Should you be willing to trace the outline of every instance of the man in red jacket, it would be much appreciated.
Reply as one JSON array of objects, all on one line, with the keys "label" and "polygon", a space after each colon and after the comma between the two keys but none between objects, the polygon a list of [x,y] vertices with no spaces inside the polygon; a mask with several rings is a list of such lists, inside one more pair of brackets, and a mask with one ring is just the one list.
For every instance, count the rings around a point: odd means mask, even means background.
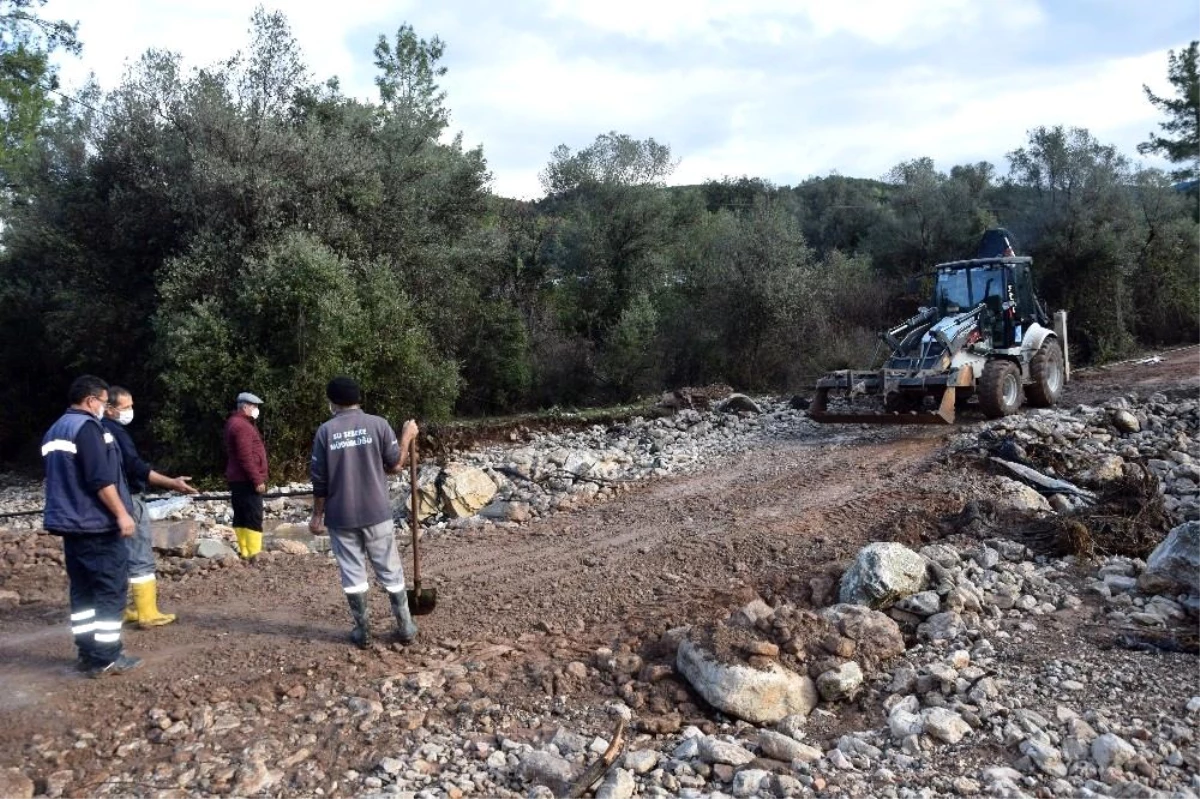
[{"label": "man in red jacket", "polygon": [[239,546],[239,554],[244,558],[251,558],[261,552],[262,544],[263,510],[262,496],[265,492],[268,473],[266,449],[255,423],[264,400],[249,392],[241,392],[236,399],[236,409],[227,420],[224,430],[224,443],[228,458],[225,473],[230,490],[233,509],[233,523]]}]

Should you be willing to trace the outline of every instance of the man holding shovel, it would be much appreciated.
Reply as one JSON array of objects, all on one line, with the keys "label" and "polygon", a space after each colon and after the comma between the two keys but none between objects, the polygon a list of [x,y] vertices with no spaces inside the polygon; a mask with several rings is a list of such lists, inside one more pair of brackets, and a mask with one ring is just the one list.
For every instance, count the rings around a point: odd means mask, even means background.
[{"label": "man holding shovel", "polygon": [[338,377],[329,382],[326,393],[332,418],[320,426],[314,438],[310,469],[315,504],[309,526],[312,534],[328,533],[355,626],[350,639],[362,649],[371,644],[367,593],[369,589],[368,561],[388,595],[401,643],[413,642],[419,630],[410,613],[405,590],[405,580],[394,533],[394,525],[386,475],[402,472],[419,428],[412,419],[404,423],[399,441],[387,420],[361,410],[361,390],[355,381],[347,377]]}]

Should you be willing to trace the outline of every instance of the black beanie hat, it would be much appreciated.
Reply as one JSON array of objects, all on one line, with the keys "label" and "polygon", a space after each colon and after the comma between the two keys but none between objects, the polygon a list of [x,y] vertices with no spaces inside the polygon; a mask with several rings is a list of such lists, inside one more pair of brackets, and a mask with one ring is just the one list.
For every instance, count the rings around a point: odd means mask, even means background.
[{"label": "black beanie hat", "polygon": [[332,403],[344,407],[360,404],[361,400],[361,392],[358,383],[349,377],[336,377],[327,384],[327,397]]}]

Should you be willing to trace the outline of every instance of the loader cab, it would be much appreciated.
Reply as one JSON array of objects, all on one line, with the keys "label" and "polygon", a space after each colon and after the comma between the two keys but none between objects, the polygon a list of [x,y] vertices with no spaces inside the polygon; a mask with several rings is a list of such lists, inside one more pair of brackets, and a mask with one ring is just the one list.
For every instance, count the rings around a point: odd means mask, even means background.
[{"label": "loader cab", "polygon": [[945,263],[937,266],[934,301],[939,317],[955,316],[972,311],[982,303],[985,309],[980,313],[980,330],[990,339],[992,348],[1005,349],[1019,345],[1030,323],[1039,320],[1042,314],[1035,300],[1029,268],[1032,259],[1025,257],[1003,256]]}]

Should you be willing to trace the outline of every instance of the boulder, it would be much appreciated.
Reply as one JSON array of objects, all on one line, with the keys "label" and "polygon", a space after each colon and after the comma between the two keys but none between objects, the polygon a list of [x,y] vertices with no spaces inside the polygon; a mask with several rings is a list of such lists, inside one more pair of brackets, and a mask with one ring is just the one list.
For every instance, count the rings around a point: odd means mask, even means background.
[{"label": "boulder", "polygon": [[996,482],[996,488],[993,497],[994,508],[998,512],[1010,511],[1020,513],[1053,513],[1053,508],[1047,499],[1032,487],[1024,483],[1004,477],[997,477]]},{"label": "boulder", "polygon": [[1200,594],[1200,522],[1188,521],[1172,529],[1168,535],[1154,550],[1147,559],[1145,569],[1139,579],[1139,586],[1149,593],[1158,593],[1179,591],[1190,594]]},{"label": "boulder", "polygon": [[957,743],[966,735],[970,733],[971,729],[961,715],[949,709],[940,707],[930,707],[922,710],[920,715],[924,732],[936,739],[952,744]]},{"label": "boulder", "polygon": [[837,668],[828,670],[819,675],[816,681],[817,688],[822,698],[826,701],[835,701],[853,698],[863,683],[863,673],[857,662],[849,661]]},{"label": "boulder", "polygon": [[1078,477],[1078,481],[1087,485],[1098,485],[1120,479],[1124,476],[1125,461],[1120,455],[1110,454],[1101,457],[1086,471]]},{"label": "boulder", "polygon": [[185,557],[189,557],[193,554],[197,536],[196,523],[192,520],[173,521],[163,520],[150,522],[150,530],[153,549],[161,554]]},{"label": "boulder", "polygon": [[676,660],[677,669],[709,704],[729,714],[757,724],[775,722],[790,714],[808,714],[817,703],[817,690],[810,677],[796,673],[775,662],[770,662],[761,667],[738,663],[722,663],[707,649],[688,638],[679,644]]},{"label": "boulder", "polygon": [[[439,514],[438,489],[436,484],[432,479],[422,483],[418,477],[418,507],[417,511],[419,519],[422,521]],[[411,490],[405,484],[392,501],[392,508],[393,518],[399,520],[408,520],[411,510]]]},{"label": "boulder", "polygon": [[750,398],[743,394],[737,393],[733,393],[719,406],[719,410],[728,413],[740,413],[744,412],[756,414],[762,414],[761,408]]},{"label": "boulder", "polygon": [[771,730],[760,730],[758,734],[759,747],[766,756],[782,762],[789,763],[794,761],[811,762],[818,760],[823,756],[823,752],[817,748],[799,741],[788,735]]},{"label": "boulder", "polygon": [[195,555],[200,558],[215,559],[238,558],[237,554],[227,545],[222,541],[214,539],[203,539],[198,541],[195,550]]},{"label": "boulder", "polygon": [[633,774],[625,769],[617,768],[608,773],[595,795],[596,799],[630,799],[634,794],[636,787],[636,782]]},{"label": "boulder", "polygon": [[531,519],[531,510],[528,503],[517,501],[496,501],[489,504],[478,513],[485,518],[497,522],[507,522],[522,523]]},{"label": "boulder", "polygon": [[905,644],[902,632],[897,622],[880,611],[872,610],[861,605],[839,604],[820,610],[820,615],[838,630],[841,635],[855,642],[855,659],[869,670],[881,663],[905,652]]},{"label": "boulder", "polygon": [[740,745],[710,736],[704,736],[698,742],[698,754],[705,762],[713,764],[725,764],[737,767],[747,765],[755,759],[755,755]]},{"label": "boulder", "polygon": [[839,600],[843,603],[865,605],[875,608],[885,608],[900,599],[917,593],[925,588],[927,580],[927,562],[922,556],[899,543],[889,542],[875,542],[861,549],[851,567],[843,574],[840,585]]},{"label": "boulder", "polygon": [[1135,433],[1141,431],[1141,425],[1137,417],[1127,410],[1117,409],[1111,412],[1111,421],[1114,427],[1119,431],[1123,433]]},{"label": "boulder", "polygon": [[576,773],[571,762],[550,752],[533,751],[521,756],[520,769],[521,775],[527,782],[543,785],[550,789],[556,796],[566,794]]},{"label": "boulder", "polygon": [[1091,744],[1091,757],[1102,770],[1111,767],[1122,768],[1137,756],[1137,752],[1130,743],[1113,733],[1106,733],[1097,737]]},{"label": "boulder", "polygon": [[497,492],[497,486],[485,472],[479,468],[461,465],[451,465],[444,470],[441,491],[443,498],[442,507],[447,516],[455,518],[466,518],[474,515],[491,501]]}]

